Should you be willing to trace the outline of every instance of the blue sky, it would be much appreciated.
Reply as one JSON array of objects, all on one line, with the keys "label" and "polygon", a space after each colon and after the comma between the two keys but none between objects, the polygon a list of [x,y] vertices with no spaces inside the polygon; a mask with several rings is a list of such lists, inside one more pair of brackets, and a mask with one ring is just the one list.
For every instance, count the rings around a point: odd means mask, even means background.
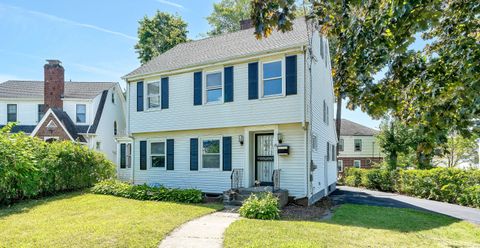
[{"label": "blue sky", "polygon": [[[139,66],[137,55],[133,48],[136,42],[138,22],[144,15],[151,16],[158,10],[179,14],[188,24],[189,38],[196,39],[209,30],[209,25],[205,18],[213,11],[213,0],[141,0],[134,1],[128,0],[44,0],[40,1],[30,0],[0,0],[0,82],[13,79],[20,79],[43,80],[43,67],[46,59],[60,59],[65,67],[65,80],[80,81],[116,81],[121,83],[122,87],[126,84],[119,78]],[[378,127],[379,121],[375,121],[359,110],[351,111],[345,109],[342,116],[370,127]]]}]

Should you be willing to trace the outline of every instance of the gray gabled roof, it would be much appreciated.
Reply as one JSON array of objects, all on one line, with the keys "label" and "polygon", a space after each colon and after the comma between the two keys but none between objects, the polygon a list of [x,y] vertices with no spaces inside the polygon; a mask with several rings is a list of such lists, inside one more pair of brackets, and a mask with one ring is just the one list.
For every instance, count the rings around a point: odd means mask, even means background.
[{"label": "gray gabled roof", "polygon": [[[44,95],[44,81],[29,81],[11,80],[0,84],[0,98],[22,98],[33,99],[43,99]],[[64,98],[92,99],[101,94],[105,90],[112,88],[117,82],[65,82],[65,87]]]},{"label": "gray gabled roof", "polygon": [[159,73],[212,63],[217,62],[226,61],[237,58],[256,55],[267,52],[291,48],[297,46],[305,45],[308,39],[307,34],[307,26],[304,18],[297,18],[293,24],[294,26],[292,31],[283,33],[279,31],[274,31],[269,37],[258,40],[255,37],[253,28],[203,39],[188,42],[180,44],[160,55],[138,68],[123,77],[128,79],[132,77],[155,73]]},{"label": "gray gabled roof", "polygon": [[379,131],[362,125],[348,120],[346,119],[342,119],[341,126],[341,130],[340,135],[343,136],[371,136],[376,135]]}]

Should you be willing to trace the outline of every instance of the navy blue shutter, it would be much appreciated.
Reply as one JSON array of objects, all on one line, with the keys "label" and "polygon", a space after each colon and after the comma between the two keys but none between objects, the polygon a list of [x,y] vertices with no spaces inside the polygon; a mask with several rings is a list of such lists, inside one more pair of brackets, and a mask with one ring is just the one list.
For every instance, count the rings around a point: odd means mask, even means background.
[{"label": "navy blue shutter", "polygon": [[170,170],[174,170],[174,140],[172,139],[167,139],[167,168],[165,169]]},{"label": "navy blue shutter", "polygon": [[120,168],[126,168],[126,144],[120,144]]},{"label": "navy blue shutter", "polygon": [[190,170],[195,171],[199,170],[198,169],[198,138],[191,138],[190,141]]},{"label": "navy blue shutter", "polygon": [[223,171],[231,171],[232,169],[232,137],[223,137]]},{"label": "navy blue shutter", "polygon": [[290,56],[286,57],[286,95],[293,95],[297,94],[297,55],[292,55],[294,56]]},{"label": "navy blue shutter", "polygon": [[248,66],[248,98],[249,100],[254,99],[258,99],[258,62],[253,62],[255,63],[249,63]]},{"label": "navy blue shutter", "polygon": [[145,141],[140,141],[140,170],[146,170],[147,168],[147,142]]},{"label": "navy blue shutter", "polygon": [[225,67],[224,70],[224,102],[233,102],[234,96],[234,77],[233,66],[229,66],[231,67]]},{"label": "navy blue shutter", "polygon": [[194,105],[202,105],[202,72],[195,72],[194,75]]},{"label": "navy blue shutter", "polygon": [[169,107],[169,78],[167,77],[161,79],[161,109],[168,109]]},{"label": "navy blue shutter", "polygon": [[137,85],[137,111],[143,111],[144,109],[144,86],[143,82],[138,82]]}]

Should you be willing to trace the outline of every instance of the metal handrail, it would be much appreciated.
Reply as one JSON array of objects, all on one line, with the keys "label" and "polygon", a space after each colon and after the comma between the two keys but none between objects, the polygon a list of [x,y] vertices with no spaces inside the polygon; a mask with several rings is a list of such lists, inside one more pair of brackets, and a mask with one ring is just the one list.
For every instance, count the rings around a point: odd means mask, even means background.
[{"label": "metal handrail", "polygon": [[273,190],[275,191],[280,189],[280,173],[281,169],[275,169],[272,174]]},{"label": "metal handrail", "polygon": [[243,187],[243,169],[233,169],[231,175],[230,180],[231,178],[231,189],[237,189]]}]

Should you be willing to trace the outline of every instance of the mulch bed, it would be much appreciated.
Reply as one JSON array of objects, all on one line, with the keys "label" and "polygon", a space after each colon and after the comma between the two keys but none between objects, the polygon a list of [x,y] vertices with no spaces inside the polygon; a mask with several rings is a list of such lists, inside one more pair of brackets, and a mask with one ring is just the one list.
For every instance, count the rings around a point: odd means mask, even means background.
[{"label": "mulch bed", "polygon": [[294,203],[290,203],[282,209],[281,214],[281,219],[292,220],[296,220],[317,221],[324,220],[326,216],[328,216],[333,205],[329,198],[324,198],[311,206],[302,206]]}]

